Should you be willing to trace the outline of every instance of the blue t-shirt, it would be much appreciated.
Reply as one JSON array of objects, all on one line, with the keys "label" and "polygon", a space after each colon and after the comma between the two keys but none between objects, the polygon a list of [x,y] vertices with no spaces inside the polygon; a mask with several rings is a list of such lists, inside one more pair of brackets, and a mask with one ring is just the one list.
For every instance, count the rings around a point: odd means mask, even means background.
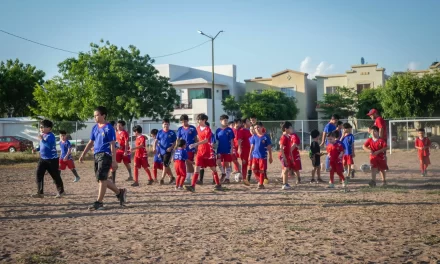
[{"label": "blue t-shirt", "polygon": [[173,157],[174,160],[180,160],[184,161],[188,159],[188,154],[186,150],[184,149],[180,149],[180,148],[176,150]]},{"label": "blue t-shirt", "polygon": [[218,142],[217,150],[217,154],[230,154],[231,152],[231,142],[235,137],[233,130],[229,127],[223,128],[225,129],[219,128],[217,129],[215,134],[215,138]]},{"label": "blue t-shirt", "polygon": [[101,127],[97,124],[92,128],[90,139],[95,142],[94,143],[94,153],[95,155],[99,153],[105,153],[111,155],[111,143],[112,141],[116,141],[116,137],[114,128],[108,123]]},{"label": "blue t-shirt", "polygon": [[[66,142],[60,141],[60,146],[61,152],[60,159],[64,159],[67,154],[68,150],[71,148],[71,144],[69,140],[64,141]],[[71,160],[72,158],[71,154],[69,154],[68,159]]]},{"label": "blue t-shirt", "polygon": [[178,128],[177,133],[177,139],[182,139],[186,141],[186,146],[187,144],[186,150],[191,152],[195,152],[196,149],[194,148],[190,149],[189,146],[190,145],[194,143],[195,143],[197,136],[197,128],[191,125],[187,128],[182,127],[184,126]]},{"label": "blue t-shirt", "polygon": [[352,155],[352,147],[354,143],[354,138],[353,134],[349,134],[342,139],[342,143],[345,149],[345,155]]},{"label": "blue t-shirt", "polygon": [[254,158],[265,159],[267,158],[267,147],[271,145],[271,140],[269,135],[266,134],[262,136],[254,135],[250,138],[250,141],[251,145],[254,145],[254,149],[252,153],[252,157]]},{"label": "blue t-shirt", "polygon": [[[336,126],[334,124],[330,123],[328,123],[324,128],[323,132],[327,133],[326,134],[326,136],[330,133],[336,130]],[[325,139],[325,143],[326,147],[328,145],[327,138]]]},{"label": "blue t-shirt", "polygon": [[56,140],[54,135],[51,131],[47,134],[41,134],[42,138],[40,141],[39,147],[36,149],[40,151],[40,158],[43,159],[53,159],[58,158],[58,156],[56,148]]},{"label": "blue t-shirt", "polygon": [[166,154],[168,148],[169,148],[176,142],[177,138],[177,136],[175,132],[171,130],[169,130],[165,132],[164,130],[160,130],[158,133],[157,137],[159,150],[159,153],[162,155]]},{"label": "blue t-shirt", "polygon": [[154,156],[154,162],[160,163],[164,163],[163,162],[161,158],[159,148],[159,144],[157,144],[156,148],[156,152]]}]

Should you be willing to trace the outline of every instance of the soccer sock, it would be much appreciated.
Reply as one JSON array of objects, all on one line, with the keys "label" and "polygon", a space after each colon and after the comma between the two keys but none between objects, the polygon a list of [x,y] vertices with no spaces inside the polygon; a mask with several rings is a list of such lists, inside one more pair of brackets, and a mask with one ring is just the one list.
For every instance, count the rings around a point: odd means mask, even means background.
[{"label": "soccer sock", "polygon": [[112,171],[112,179],[113,183],[115,183],[116,177],[116,171]]},{"label": "soccer sock", "polygon": [[338,172],[339,179],[342,181],[345,181],[345,178],[342,172]]},{"label": "soccer sock", "polygon": [[74,175],[74,176],[78,178],[79,176],[75,168],[74,168],[71,170]]},{"label": "soccer sock", "polygon": [[153,172],[154,180],[157,180],[157,168],[153,168]]},{"label": "soccer sock", "polygon": [[262,185],[264,184],[265,174],[264,172],[260,172],[259,175],[259,184]]},{"label": "soccer sock", "polygon": [[175,183],[176,187],[179,187],[180,185],[181,178],[184,178],[182,176],[178,175],[177,174],[176,185]]},{"label": "soccer sock", "polygon": [[179,183],[179,187],[182,187],[183,186],[185,181],[185,177],[183,176],[182,175],[180,182]]},{"label": "soccer sock", "polygon": [[241,172],[243,179],[245,179],[247,174],[247,169],[245,164],[243,162],[243,165],[241,167]]},{"label": "soccer sock", "polygon": [[148,176],[148,178],[150,181],[153,180],[152,175],[151,177],[151,173],[149,169],[150,168],[145,168],[145,170]]},{"label": "soccer sock", "polygon": [[214,180],[216,185],[220,185],[220,180],[217,172],[214,172],[213,175]]},{"label": "soccer sock", "polygon": [[127,167],[128,175],[129,173],[129,178],[132,178],[132,171],[130,166],[128,169]]},{"label": "soccer sock", "polygon": [[192,175],[190,174],[192,173],[186,173],[186,179],[185,180],[189,181],[190,180]]},{"label": "soccer sock", "polygon": [[[196,185],[197,179],[198,181],[199,173],[196,172],[194,175],[194,177],[192,179],[192,184],[191,182],[192,187],[195,187]],[[202,181],[202,178],[201,179]]]},{"label": "soccer sock", "polygon": [[135,166],[134,173],[134,181],[137,182],[138,182],[139,169],[136,167]]},{"label": "soccer sock", "polygon": [[230,179],[231,171],[232,173],[232,169],[233,168],[230,167],[226,168],[226,179]]},{"label": "soccer sock", "polygon": [[201,169],[200,172],[200,181],[203,181],[204,175],[204,169]]},{"label": "soccer sock", "polygon": [[239,172],[240,170],[239,169],[239,165],[236,159],[235,161],[234,159],[233,164],[234,168],[234,172]]},{"label": "soccer sock", "polygon": [[265,172],[264,170],[264,179],[268,179],[267,174],[266,170]]},{"label": "soccer sock", "polygon": [[334,172],[332,169],[330,172],[330,183],[333,184],[334,182]]},{"label": "soccer sock", "polygon": [[223,165],[223,163],[220,167],[220,170],[222,174],[225,174],[225,169]]}]

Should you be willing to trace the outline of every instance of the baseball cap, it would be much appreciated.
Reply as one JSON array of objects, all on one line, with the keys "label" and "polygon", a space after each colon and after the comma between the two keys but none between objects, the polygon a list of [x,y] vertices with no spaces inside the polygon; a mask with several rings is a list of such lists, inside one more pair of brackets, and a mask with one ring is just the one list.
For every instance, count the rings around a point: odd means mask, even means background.
[{"label": "baseball cap", "polygon": [[374,114],[378,113],[376,109],[371,109],[367,114],[367,116],[370,116]]}]

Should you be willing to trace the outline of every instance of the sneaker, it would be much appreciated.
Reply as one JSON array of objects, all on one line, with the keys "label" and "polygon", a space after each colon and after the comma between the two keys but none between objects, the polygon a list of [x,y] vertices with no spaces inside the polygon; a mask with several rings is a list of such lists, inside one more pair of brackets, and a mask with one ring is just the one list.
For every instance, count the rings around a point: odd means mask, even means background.
[{"label": "sneaker", "polygon": [[217,185],[214,187],[214,191],[223,191],[224,190],[222,186],[221,185]]},{"label": "sneaker", "polygon": [[318,182],[314,179],[311,179],[310,183],[313,184],[313,183],[317,183]]},{"label": "sneaker", "polygon": [[31,197],[34,198],[44,198],[44,194],[40,194],[36,193],[38,194],[32,194]]},{"label": "sneaker", "polygon": [[133,177],[129,177],[125,180],[128,181],[133,181]]},{"label": "sneaker", "polygon": [[101,210],[105,209],[102,202],[99,202],[97,201],[93,203],[94,204],[90,206],[87,208],[91,211],[97,210]]},{"label": "sneaker", "polygon": [[61,198],[65,196],[65,192],[61,192],[63,193],[59,193],[54,197],[57,198]]},{"label": "sneaker", "polygon": [[376,187],[376,182],[372,180],[369,182],[369,186],[372,187]]},{"label": "sneaker", "polygon": [[198,185],[203,185],[203,181],[201,180],[199,180],[195,183]]},{"label": "sneaker", "polygon": [[329,188],[335,188],[334,184],[333,183],[329,183],[328,189]]},{"label": "sneaker", "polygon": [[125,202],[126,204],[127,199],[126,197],[127,191],[124,187],[123,189],[118,189],[120,190],[119,197],[120,204],[122,207]]},{"label": "sneaker", "polygon": [[148,185],[152,185],[154,181],[155,180],[148,180],[147,186]]},{"label": "sneaker", "polygon": [[133,187],[138,187],[139,185],[139,183],[138,182],[134,182],[134,183],[130,185]]},{"label": "sneaker", "polygon": [[183,187],[175,187],[175,191],[182,191],[183,189]]},{"label": "sneaker", "polygon": [[170,178],[169,183],[169,184],[173,184],[175,182],[176,178],[174,176]]},{"label": "sneaker", "polygon": [[282,187],[282,190],[290,190],[291,188],[292,187],[288,184],[284,184]]},{"label": "sneaker", "polygon": [[267,179],[264,179],[264,184],[267,184],[265,185],[269,184],[269,179],[265,178]]},{"label": "sneaker", "polygon": [[243,179],[243,184],[247,186],[250,186],[250,182],[246,179]]},{"label": "sneaker", "polygon": [[265,188],[264,184],[259,185],[261,184],[259,184],[257,188],[259,190],[265,189]]},{"label": "sneaker", "polygon": [[317,181],[317,183],[324,183],[325,181],[320,178],[318,178]]},{"label": "sneaker", "polygon": [[220,180],[221,183],[223,183],[226,178],[226,174],[222,174]]},{"label": "sneaker", "polygon": [[162,185],[164,185],[164,180],[162,180],[164,179],[160,180],[159,184]]},{"label": "sneaker", "polygon": [[355,178],[355,172],[353,169],[351,172],[351,178]]},{"label": "sneaker", "polygon": [[230,179],[225,179],[223,182],[223,184],[230,184]]},{"label": "sneaker", "polygon": [[76,178],[72,181],[75,182],[79,182],[80,181],[80,177],[78,176],[79,177],[74,177]]},{"label": "sneaker", "polygon": [[186,185],[185,187],[184,185],[184,188],[186,191],[195,192],[195,188],[194,187],[190,185]]}]

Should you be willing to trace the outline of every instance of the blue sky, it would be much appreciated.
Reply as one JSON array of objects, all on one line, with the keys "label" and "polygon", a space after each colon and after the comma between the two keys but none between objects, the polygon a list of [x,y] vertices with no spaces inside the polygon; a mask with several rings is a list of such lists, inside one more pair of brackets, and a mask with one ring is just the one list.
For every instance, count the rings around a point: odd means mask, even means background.
[{"label": "blue sky", "polygon": [[[118,1],[113,0],[101,1],[78,0],[72,1],[46,0],[42,1],[24,0],[2,0],[0,4],[0,29],[40,42],[73,51],[88,51],[90,42],[97,42],[102,38],[120,46],[136,45],[143,53],[155,56],[176,52],[199,44],[208,39],[196,33],[198,29],[211,34],[224,30],[215,43],[216,64],[236,64],[239,80],[261,76],[265,77],[287,68],[306,71],[312,75],[317,74],[343,73],[354,64],[359,64],[362,56],[370,63],[378,63],[380,67],[385,67],[388,74],[409,68],[425,69],[434,61],[440,58],[440,34],[438,16],[440,1],[436,0],[413,1],[409,0],[372,0],[364,1],[342,0],[303,0],[243,1],[233,0],[211,1],[202,0],[174,1],[169,0],[155,1],[144,0]],[[23,62],[35,65],[46,72],[48,79],[57,73],[57,63],[74,55],[43,47],[0,33],[0,60],[19,58]],[[189,66],[211,65],[211,47],[208,43],[200,47],[177,55],[156,59],[157,64],[169,63]]]}]

